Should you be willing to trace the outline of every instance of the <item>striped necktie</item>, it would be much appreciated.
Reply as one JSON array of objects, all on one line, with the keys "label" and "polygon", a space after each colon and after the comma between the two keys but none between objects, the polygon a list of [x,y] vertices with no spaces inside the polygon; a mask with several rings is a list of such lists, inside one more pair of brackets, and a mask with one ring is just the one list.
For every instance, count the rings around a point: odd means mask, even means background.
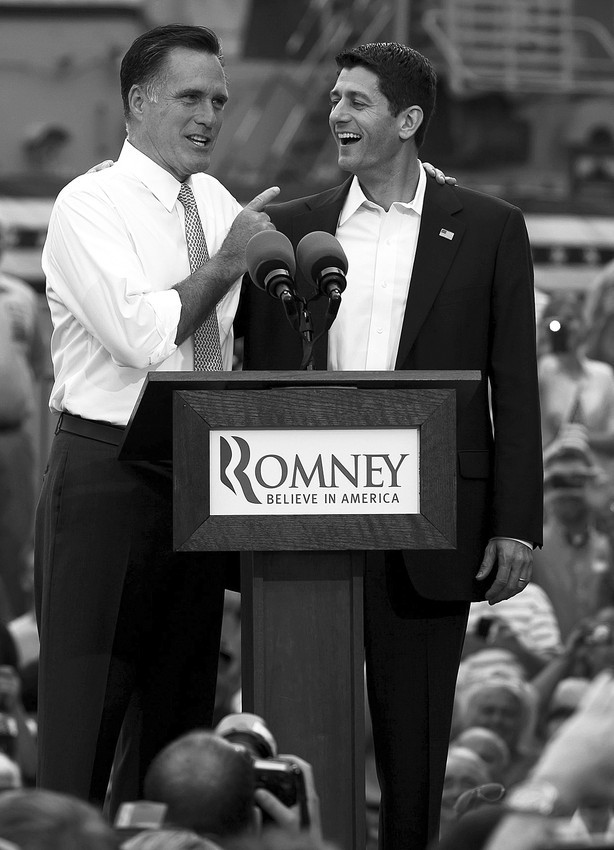
[{"label": "striped necktie", "polygon": [[[195,199],[191,187],[186,183],[182,183],[178,197],[185,210],[185,228],[191,274],[209,260],[209,255],[202,225]],[[223,369],[219,329],[216,311],[215,308],[194,333],[194,370],[205,370],[210,371]]]}]

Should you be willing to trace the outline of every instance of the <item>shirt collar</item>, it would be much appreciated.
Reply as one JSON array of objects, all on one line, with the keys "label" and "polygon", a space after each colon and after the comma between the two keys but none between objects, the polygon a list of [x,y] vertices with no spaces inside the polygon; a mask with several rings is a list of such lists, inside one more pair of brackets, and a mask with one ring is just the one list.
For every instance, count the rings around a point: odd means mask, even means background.
[{"label": "shirt collar", "polygon": [[176,203],[181,184],[167,171],[156,163],[149,157],[133,146],[127,139],[122,148],[117,164],[126,168],[143,183],[170,213]]},{"label": "shirt collar", "polygon": [[[339,220],[339,225],[344,224],[363,204],[367,207],[382,209],[368,199],[367,199],[360,185],[358,178],[354,175]],[[408,210],[412,210],[421,217],[423,207],[426,185],[426,173],[420,160],[418,160],[419,168],[419,177],[414,198],[408,202],[395,202],[394,206],[402,207]]]}]

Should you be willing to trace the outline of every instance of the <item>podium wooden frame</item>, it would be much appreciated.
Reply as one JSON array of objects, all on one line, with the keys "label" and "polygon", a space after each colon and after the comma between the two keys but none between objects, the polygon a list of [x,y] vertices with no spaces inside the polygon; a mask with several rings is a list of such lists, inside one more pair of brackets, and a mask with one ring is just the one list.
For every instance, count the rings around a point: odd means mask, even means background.
[{"label": "podium wooden frame", "polygon": [[[187,552],[216,550],[241,551],[243,709],[261,715],[275,736],[280,752],[297,754],[313,765],[325,837],[345,848],[361,850],[365,842],[363,624],[362,574],[367,553],[387,549],[454,548],[456,533],[456,420],[481,380],[479,372],[309,372],[149,373],[118,453],[121,460],[172,459],[174,484],[174,549]],[[209,516],[209,432],[216,429],[395,428],[420,428],[420,513],[412,515],[286,515],[226,517]]]}]

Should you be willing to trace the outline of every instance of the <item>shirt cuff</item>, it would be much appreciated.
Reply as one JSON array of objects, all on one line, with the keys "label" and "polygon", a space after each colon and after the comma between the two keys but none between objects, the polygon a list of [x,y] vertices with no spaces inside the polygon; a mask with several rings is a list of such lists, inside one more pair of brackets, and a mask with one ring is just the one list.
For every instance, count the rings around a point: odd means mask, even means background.
[{"label": "shirt cuff", "polygon": [[534,548],[533,544],[527,541],[521,539],[502,536],[496,536],[489,539],[494,540],[498,540],[496,539],[505,540],[512,540],[520,543],[528,547],[532,552]]}]

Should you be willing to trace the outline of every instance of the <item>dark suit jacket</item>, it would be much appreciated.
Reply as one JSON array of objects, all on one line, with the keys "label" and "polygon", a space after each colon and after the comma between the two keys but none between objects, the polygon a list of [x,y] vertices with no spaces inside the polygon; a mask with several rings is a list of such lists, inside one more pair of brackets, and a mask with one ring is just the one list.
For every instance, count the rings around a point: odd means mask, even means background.
[{"label": "dark suit jacket", "polygon": [[[483,376],[478,390],[459,415],[457,437],[458,459],[458,538],[456,551],[408,551],[403,554],[417,592],[431,599],[481,599],[489,584],[473,580],[490,536],[505,536],[542,544],[542,460],[535,341],[535,321],[532,265],[526,228],[520,210],[504,201],[460,187],[442,186],[428,179],[419,236],[396,367],[405,370],[479,370]],[[237,322],[237,336],[244,335],[244,369],[298,369],[301,362],[301,340],[286,321],[281,304],[246,280]],[[287,235],[295,247],[305,234],[320,229],[334,234],[350,180],[340,186],[313,196],[271,206],[267,211],[278,230]],[[327,341],[325,336],[315,349],[315,368],[326,369]],[[322,298],[312,306],[316,333],[321,328],[327,300]],[[298,289],[311,295],[314,291],[298,272]],[[442,229],[454,234],[450,240],[441,235]],[[492,404],[492,421],[489,406],[489,381]]]}]

